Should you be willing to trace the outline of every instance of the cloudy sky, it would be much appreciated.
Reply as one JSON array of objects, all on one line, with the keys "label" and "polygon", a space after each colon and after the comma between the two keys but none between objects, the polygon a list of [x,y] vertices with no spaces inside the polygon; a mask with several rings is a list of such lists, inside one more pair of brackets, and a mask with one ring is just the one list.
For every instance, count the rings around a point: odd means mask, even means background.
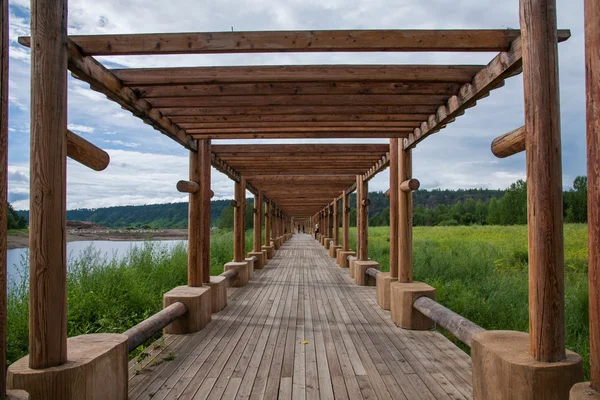
[{"label": "cloudy sky", "polygon": [[[495,1],[488,0],[184,0],[69,0],[69,34],[90,34],[205,31],[339,29],[445,29],[518,28],[518,0]],[[95,172],[68,160],[68,209],[184,201],[188,198],[175,191],[175,182],[188,176],[188,152],[101,95],[88,89],[86,84],[70,78],[68,120],[70,129],[106,150],[111,155],[111,164],[105,171]],[[448,127],[419,145],[414,152],[414,176],[420,179],[423,188],[504,188],[514,181],[525,177],[524,154],[501,160],[494,157],[489,150],[491,139],[524,124],[522,80],[520,76],[508,80],[503,88],[497,90]],[[495,54],[420,53],[288,54],[102,57],[101,61],[110,68],[126,67],[303,64],[487,64]],[[576,176],[585,174],[585,111],[583,37],[583,1],[558,0],[558,26],[572,30],[572,39],[559,45],[564,186],[569,187]],[[17,43],[17,36],[29,35],[29,0],[10,0],[9,200],[18,209],[29,209],[29,110],[30,52]],[[232,198],[233,183],[213,169],[213,188],[217,198]],[[370,190],[387,190],[389,176],[384,172],[371,181]]]}]

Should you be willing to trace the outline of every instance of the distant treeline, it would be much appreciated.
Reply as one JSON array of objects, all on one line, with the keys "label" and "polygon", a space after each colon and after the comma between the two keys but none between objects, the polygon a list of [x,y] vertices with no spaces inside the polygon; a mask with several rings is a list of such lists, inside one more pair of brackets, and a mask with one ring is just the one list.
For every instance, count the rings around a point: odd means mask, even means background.
[{"label": "distant treeline", "polygon": [[24,218],[14,211],[13,207],[7,202],[7,223],[8,229],[22,229],[27,228],[27,222]]},{"label": "distant treeline", "polygon": [[[526,183],[520,180],[514,183],[506,190],[471,189],[447,190],[419,190],[413,193],[414,214],[413,221],[414,226],[462,225],[480,224],[485,225],[504,225],[525,224],[527,218]],[[169,203],[163,204],[136,206],[121,206],[93,209],[80,209],[67,211],[67,220],[91,221],[110,228],[145,227],[160,229],[169,228],[186,228],[188,219],[188,203]],[[564,193],[564,202],[565,222],[576,222],[582,223],[587,221],[587,177],[581,176],[575,179],[573,187]],[[374,226],[389,226],[389,200],[383,192],[373,192],[368,194],[372,204],[369,207],[369,225]],[[211,225],[224,229],[230,229],[233,225],[233,211],[230,200],[216,200],[211,202]],[[246,213],[246,225],[249,230],[253,223],[253,199],[249,198]],[[350,197],[351,211],[350,220],[353,227],[356,221],[355,194]],[[17,211],[13,216],[28,219],[28,211]]]}]

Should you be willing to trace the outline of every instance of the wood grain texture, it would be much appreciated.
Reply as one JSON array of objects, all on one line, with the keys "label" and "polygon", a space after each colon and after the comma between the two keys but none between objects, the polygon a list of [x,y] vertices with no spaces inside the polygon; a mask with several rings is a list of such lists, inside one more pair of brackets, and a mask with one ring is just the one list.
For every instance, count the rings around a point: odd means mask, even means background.
[{"label": "wood grain texture", "polygon": [[234,237],[233,248],[234,246],[233,259],[234,262],[245,262],[245,256],[243,250],[243,242],[245,241],[244,228],[244,218],[245,212],[243,203],[243,199],[245,196],[245,186],[242,178],[242,182],[235,182],[234,191],[235,200],[238,204],[234,206],[234,229],[233,233]]},{"label": "wood grain texture", "polygon": [[413,106],[409,105],[399,106],[371,106],[356,105],[352,106],[275,106],[253,107],[197,107],[167,108],[159,110],[162,115],[169,118],[173,116],[212,117],[224,117],[235,116],[242,117],[252,116],[252,118],[265,115],[285,116],[285,117],[301,115],[361,115],[365,114],[374,115],[382,115],[397,114],[401,115],[412,114],[418,114],[423,115],[425,119],[431,113],[436,111],[436,106]]},{"label": "wood grain texture", "polygon": [[342,251],[349,251],[350,247],[349,243],[350,213],[349,194],[344,191],[342,194],[342,211],[341,209],[342,217]]},{"label": "wood grain texture", "polygon": [[396,82],[394,81],[465,83],[471,82],[473,78],[484,66],[473,65],[299,65],[287,65],[283,66],[239,66],[205,67],[151,68],[141,68],[115,69],[111,71],[125,86],[218,83],[241,83],[250,82],[254,83],[283,82],[329,82],[333,81],[348,82]]},{"label": "wood grain texture", "polygon": [[185,180],[181,180],[177,182],[176,187],[179,192],[184,193],[188,193],[192,194],[197,193],[200,189],[199,183],[192,181]]},{"label": "wood grain texture", "polygon": [[[400,283],[410,283],[413,279],[412,235],[413,216],[412,197],[412,193],[404,191],[398,186],[398,220],[398,278]],[[401,182],[411,179],[412,175],[412,150],[401,148],[398,153],[398,175]]]},{"label": "wood grain texture", "polygon": [[198,246],[200,267],[202,272],[202,283],[210,283],[210,236],[211,226],[210,222],[211,210],[211,199],[214,194],[211,188],[211,144],[210,140],[201,140],[196,143],[199,168],[199,191],[197,194],[199,198],[199,219],[200,225],[199,248]]},{"label": "wood grain texture", "polygon": [[588,202],[588,245],[589,303],[590,335],[590,381],[592,388],[600,392],[600,69],[600,5],[597,1],[585,0],[585,37],[587,118]]},{"label": "wood grain texture", "polygon": [[66,131],[67,149],[67,156],[72,159],[96,171],[102,171],[109,165],[110,159],[109,154],[85,139],[69,130]]},{"label": "wood grain texture", "polygon": [[[203,282],[202,273],[202,267],[200,255],[200,251],[202,236],[202,224],[200,219],[201,207],[201,200],[199,192],[190,192],[189,196],[188,217],[188,286],[195,287],[202,286]],[[189,173],[190,181],[195,182],[199,182],[201,178],[200,163],[199,153],[194,151],[190,151],[189,164]]]},{"label": "wood grain texture", "polygon": [[503,29],[501,30],[344,30],[236,32],[204,32],[170,33],[70,36],[83,50],[86,54],[95,55],[185,54],[252,53],[307,52],[363,52],[434,51],[489,52],[506,50],[512,40],[520,35],[519,30]]},{"label": "wood grain texture", "polygon": [[526,134],[525,129],[525,125],[521,127],[497,137],[492,141],[491,150],[494,155],[499,158],[505,158],[523,151],[525,151]]},{"label": "wood grain texture", "polygon": [[389,238],[389,269],[390,277],[394,279],[398,279],[398,254],[399,250],[398,239],[399,214],[398,201],[398,191],[399,177],[398,173],[399,165],[398,153],[400,144],[398,139],[391,139],[389,145],[390,157],[390,165],[389,180],[390,184],[389,195],[390,223],[389,227],[390,231]]},{"label": "wood grain texture", "polygon": [[266,202],[265,211],[265,244],[266,246],[270,246],[271,239],[272,237],[272,222],[271,213],[272,211],[270,202]]},{"label": "wood grain texture", "polygon": [[262,194],[259,192],[254,198],[254,225],[253,229],[254,234],[253,245],[253,252],[260,252],[262,248],[262,229],[263,207],[263,201]]},{"label": "wood grain texture", "polygon": [[0,398],[6,394],[6,358],[7,287],[7,223],[8,167],[8,110],[9,100],[8,96],[9,50],[9,13],[8,0],[0,2],[0,125]]},{"label": "wood grain texture", "polygon": [[536,361],[551,362],[563,360],[565,356],[564,284],[563,204],[558,73],[558,52],[556,40],[556,0],[520,0],[520,17],[522,33],[523,72],[525,111],[528,217],[529,276],[529,314],[530,354]]},{"label": "wood grain texture", "polygon": [[29,253],[30,259],[29,364],[32,369],[39,369],[62,365],[67,361],[66,279],[66,177],[67,83],[67,49],[66,45],[67,19],[67,1],[34,0],[31,5],[32,48],[31,53],[32,76],[31,95],[30,204],[30,226]]},{"label": "wood grain texture", "polygon": [[122,334],[128,337],[128,352],[131,352],[151,338],[172,322],[187,313],[187,306],[180,302],[175,302],[126,331]]},{"label": "wood grain texture", "polygon": [[336,199],[333,203],[333,239],[336,245],[339,245],[340,241],[339,234],[340,214],[339,205],[339,201]]},{"label": "wood grain texture", "polygon": [[362,177],[359,178],[360,183],[359,190],[357,193],[357,199],[360,199],[359,209],[358,213],[360,214],[360,227],[358,233],[359,234],[357,242],[360,242],[360,247],[357,253],[359,261],[367,261],[368,259],[368,196],[368,181],[362,180]]}]

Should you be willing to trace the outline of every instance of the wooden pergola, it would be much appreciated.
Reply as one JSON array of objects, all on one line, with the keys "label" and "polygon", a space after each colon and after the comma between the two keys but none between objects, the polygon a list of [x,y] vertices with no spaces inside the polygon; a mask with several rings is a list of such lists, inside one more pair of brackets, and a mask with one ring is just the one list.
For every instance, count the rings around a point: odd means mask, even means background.
[{"label": "wooden pergola", "polygon": [[[501,339],[508,346],[529,346],[529,359],[553,385],[523,383],[523,390],[563,393],[580,379],[581,358],[565,350],[562,203],[557,43],[570,38],[568,30],[557,30],[555,0],[521,0],[521,30],[358,30],[233,32],[67,36],[65,0],[31,0],[32,36],[18,39],[32,52],[32,82],[30,252],[30,354],[27,362],[13,367],[11,378],[37,379],[36,371],[67,366],[65,213],[66,205],[66,155],[98,170],[109,164],[106,153],[66,129],[67,71],[190,151],[190,178],[177,184],[177,189],[190,195],[188,285],[166,293],[164,303],[169,333],[186,333],[202,329],[228,301],[224,285],[244,286],[251,277],[244,247],[245,190],[255,194],[253,264],[261,267],[291,234],[293,219],[309,219],[319,226],[320,241],[338,255],[339,266],[353,265],[349,274],[364,286],[376,275],[378,305],[391,311],[393,322],[406,329],[427,329],[440,319],[416,298],[435,298],[435,288],[412,280],[412,193],[420,184],[412,175],[412,149],[423,140],[444,128],[511,77],[524,72],[525,126],[494,140],[493,152],[502,157],[527,150],[530,293],[530,334],[525,338],[518,332]],[[184,54],[267,53],[278,52],[498,52],[487,65],[335,65],[233,66],[109,69],[97,60],[97,56]],[[211,165],[235,181],[234,258],[221,277],[210,277],[210,191]],[[497,366],[505,361],[526,368],[494,346],[499,337],[476,326],[465,335],[457,328],[460,339],[473,346],[475,398],[482,399],[504,389],[514,376]],[[389,166],[390,170],[390,273],[380,273],[368,254],[368,181]],[[390,139],[386,144],[213,144],[212,140],[273,139],[341,139]],[[349,193],[357,191],[357,256],[349,248]],[[598,361],[594,353],[592,387],[599,388]],[[69,346],[90,346],[84,341],[70,341]],[[598,328],[598,320],[591,313],[592,327]],[[588,12],[598,17],[598,9],[590,6]],[[494,360],[487,365],[477,363],[484,359]],[[563,376],[559,383],[552,377]]]}]

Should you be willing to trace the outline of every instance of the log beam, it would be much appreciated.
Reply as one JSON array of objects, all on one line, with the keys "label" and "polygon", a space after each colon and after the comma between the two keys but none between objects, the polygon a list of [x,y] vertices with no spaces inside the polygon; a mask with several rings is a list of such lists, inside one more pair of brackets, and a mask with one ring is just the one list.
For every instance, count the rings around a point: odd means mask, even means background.
[{"label": "log beam", "polygon": [[412,178],[410,178],[400,183],[399,187],[401,191],[406,192],[408,193],[419,189],[420,185],[420,184],[419,180]]},{"label": "log beam", "polygon": [[493,140],[491,146],[491,150],[494,155],[499,158],[505,158],[523,151],[525,151],[525,136],[526,138],[525,126],[523,126],[498,137]]},{"label": "log beam", "polygon": [[520,0],[520,20],[522,35],[523,72],[525,116],[528,213],[529,279],[529,310],[530,354],[536,361],[545,362],[565,360],[564,279],[563,207],[558,70],[558,52],[556,40],[556,0]]},{"label": "log beam", "polygon": [[33,369],[43,369],[64,364],[67,360],[66,264],[66,178],[67,82],[67,0],[33,0],[31,4],[31,29],[32,33],[31,70],[31,123],[30,234],[29,245],[30,251],[29,366]]},{"label": "log beam", "polygon": [[94,170],[99,171],[106,169],[110,162],[110,158],[109,154],[85,139],[69,130],[66,131],[67,151],[67,156],[72,159]]}]

